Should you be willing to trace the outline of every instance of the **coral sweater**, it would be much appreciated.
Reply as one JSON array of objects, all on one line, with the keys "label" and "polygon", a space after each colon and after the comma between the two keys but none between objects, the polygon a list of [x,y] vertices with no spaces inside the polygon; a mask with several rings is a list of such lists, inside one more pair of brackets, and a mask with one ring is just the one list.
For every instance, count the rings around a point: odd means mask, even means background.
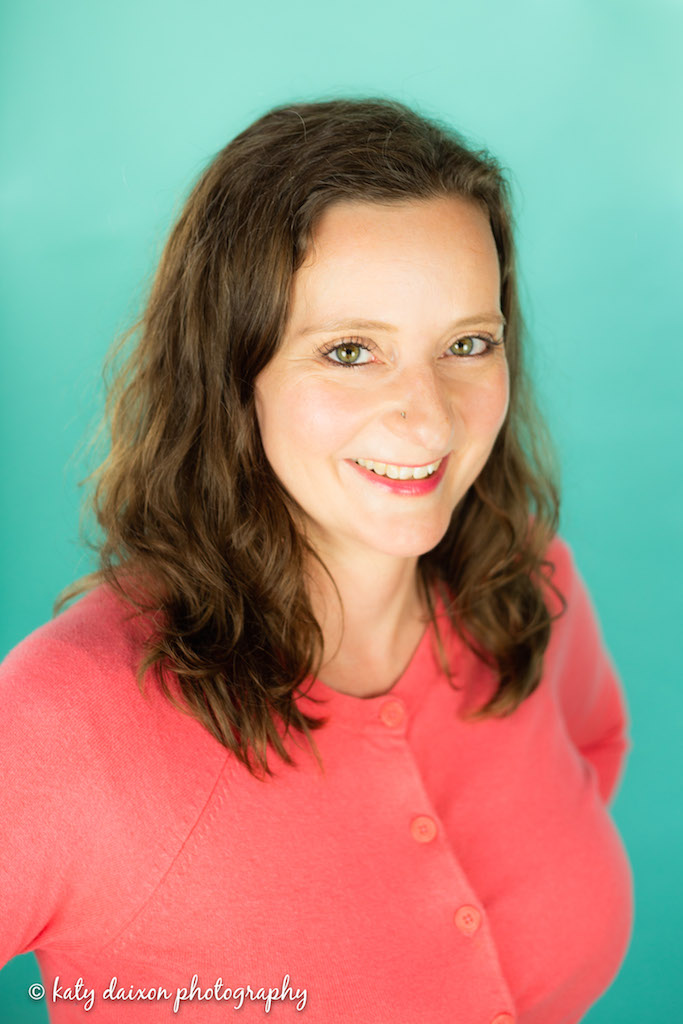
[{"label": "coral sweater", "polygon": [[155,686],[141,696],[134,677],[140,651],[120,600],[103,584],[19,642],[0,666],[0,694],[4,723],[1,746],[0,962],[32,950],[39,963],[51,1022],[126,1022],[261,1020],[323,1024],[575,1024],[614,980],[630,942],[634,914],[631,866],[608,809],[630,747],[624,696],[587,592],[566,543],[556,537],[549,552],[569,610],[554,625],[541,686],[509,717],[466,724],[458,712],[482,703],[496,685],[492,674],[451,631],[440,604],[441,630],[460,690],[451,689],[436,657],[430,625],[405,671],[388,693],[365,700],[336,692],[317,679],[301,700],[309,713],[324,714],[310,697],[324,697],[329,724],[315,734],[326,771],[323,775],[302,736],[289,746],[298,766],[291,768],[269,754],[277,778],[258,782],[194,719],[177,711]]}]

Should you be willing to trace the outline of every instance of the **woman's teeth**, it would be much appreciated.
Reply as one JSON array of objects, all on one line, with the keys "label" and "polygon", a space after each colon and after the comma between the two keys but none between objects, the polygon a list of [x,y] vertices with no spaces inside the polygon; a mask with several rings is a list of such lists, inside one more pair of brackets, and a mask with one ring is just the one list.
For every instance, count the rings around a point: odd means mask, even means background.
[{"label": "woman's teeth", "polygon": [[432,475],[437,469],[441,463],[442,459],[428,465],[419,467],[400,466],[362,459],[353,460],[365,468],[370,470],[380,475],[384,475],[392,479],[406,480],[411,478],[418,479],[422,479]]}]

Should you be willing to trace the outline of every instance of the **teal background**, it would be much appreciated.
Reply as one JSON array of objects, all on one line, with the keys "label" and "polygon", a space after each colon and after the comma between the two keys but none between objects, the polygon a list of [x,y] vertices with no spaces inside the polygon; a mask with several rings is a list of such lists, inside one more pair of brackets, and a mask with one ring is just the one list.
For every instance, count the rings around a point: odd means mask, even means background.
[{"label": "teal background", "polygon": [[[659,0],[479,0],[478,4],[424,0],[409,9],[389,2],[350,1],[340,7],[299,0],[256,0],[242,6],[209,0],[121,0],[116,4],[23,0],[2,10],[0,196],[4,232],[1,254],[2,375],[0,405],[2,447],[0,567],[3,589],[0,655],[48,618],[58,590],[92,566],[78,539],[79,480],[87,470],[78,449],[91,431],[102,402],[101,364],[111,340],[134,318],[168,230],[194,178],[219,148],[270,106],[286,101],[366,94],[390,95],[449,121],[511,168],[518,216],[523,298],[534,349],[535,376],[562,457],[564,493],[562,528],[589,586],[629,700],[633,750],[612,811],[631,858],[636,883],[636,921],[630,952],[615,982],[584,1020],[640,1024],[670,1017],[680,1005],[681,838],[680,779],[683,724],[679,668],[682,480],[680,399],[683,355],[680,308],[683,141],[681,137],[683,5]],[[12,1022],[46,1021],[45,1004],[30,1002],[25,988],[41,978],[32,954],[12,960],[0,973],[0,1019]]]}]

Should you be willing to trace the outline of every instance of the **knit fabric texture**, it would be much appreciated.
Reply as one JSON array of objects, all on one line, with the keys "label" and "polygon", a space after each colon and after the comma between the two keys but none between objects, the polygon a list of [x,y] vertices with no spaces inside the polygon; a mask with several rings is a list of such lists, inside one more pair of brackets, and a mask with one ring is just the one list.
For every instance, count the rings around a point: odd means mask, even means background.
[{"label": "knit fabric texture", "polygon": [[495,674],[461,642],[438,603],[440,630],[453,673],[453,687],[440,666],[432,625],[427,628],[405,671],[388,692],[366,700],[333,690],[318,678],[296,698],[308,713],[330,719],[315,735],[324,773],[300,733],[284,737],[296,764],[291,768],[269,753],[275,778],[259,782],[197,721],[173,708],[148,673],[144,696],[134,679],[142,648],[127,606],[102,584],[21,641],[0,664],[0,692],[4,721],[0,751],[0,903],[0,962],[33,950],[40,968],[51,1023],[141,1024],[145,1022],[310,1021],[319,1024],[414,1024],[575,1024],[612,983],[629,948],[634,912],[632,868],[608,807],[621,780],[630,743],[624,691],[605,643],[593,604],[566,541],[556,536],[548,553],[569,608],[554,624],[540,686],[511,716],[471,723],[460,716],[495,692]]}]

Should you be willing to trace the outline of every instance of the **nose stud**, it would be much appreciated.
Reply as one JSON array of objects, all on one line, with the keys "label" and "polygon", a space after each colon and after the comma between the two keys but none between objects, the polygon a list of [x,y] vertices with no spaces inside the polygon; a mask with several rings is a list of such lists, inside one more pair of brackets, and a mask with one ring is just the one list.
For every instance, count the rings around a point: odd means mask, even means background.
[{"label": "nose stud", "polygon": [[405,418],[406,416],[406,412],[404,411],[403,411],[401,413],[402,418],[406,419]]}]

